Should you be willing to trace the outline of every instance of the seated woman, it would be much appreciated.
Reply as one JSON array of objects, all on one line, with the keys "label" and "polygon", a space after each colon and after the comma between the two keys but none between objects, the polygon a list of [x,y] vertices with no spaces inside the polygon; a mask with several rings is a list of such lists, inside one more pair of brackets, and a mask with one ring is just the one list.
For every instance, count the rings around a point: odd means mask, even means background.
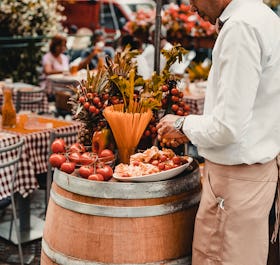
[{"label": "seated woman", "polygon": [[46,76],[48,75],[61,73],[70,71],[69,70],[69,60],[67,56],[63,53],[66,51],[66,39],[64,36],[60,35],[55,35],[51,40],[49,47],[49,52],[48,52],[44,55],[42,59],[43,75],[43,81],[40,86],[44,86],[46,89],[47,94],[51,97],[52,92],[50,84],[46,81]]},{"label": "seated woman", "polygon": [[69,71],[69,60],[67,56],[63,53],[66,51],[66,39],[65,37],[60,35],[55,35],[51,40],[49,48],[49,52],[46,53],[43,57],[42,61],[43,69],[43,73],[46,75],[61,73],[67,71]]}]

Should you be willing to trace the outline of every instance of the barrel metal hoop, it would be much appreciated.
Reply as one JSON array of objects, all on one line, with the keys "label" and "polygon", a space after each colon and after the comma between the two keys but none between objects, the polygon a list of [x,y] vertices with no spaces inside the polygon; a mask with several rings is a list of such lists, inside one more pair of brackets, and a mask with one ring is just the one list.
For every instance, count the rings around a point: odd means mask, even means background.
[{"label": "barrel metal hoop", "polygon": [[[53,251],[44,239],[42,239],[42,248],[45,254],[55,263],[61,265],[66,265],[64,264],[71,265],[122,265],[128,265],[128,264],[119,264],[97,262],[85,260],[79,260],[79,259],[68,256],[56,251]],[[129,263],[129,265],[162,265],[162,264],[169,265],[191,265],[191,258],[192,257],[189,256],[181,258],[175,260],[167,261],[163,261],[150,263],[138,264],[140,263],[135,264]]]},{"label": "barrel metal hoop", "polygon": [[96,205],[76,201],[66,198],[56,193],[52,188],[51,193],[51,198],[55,203],[63,208],[79,213],[97,216],[129,218],[159,216],[168,214],[184,210],[189,208],[199,203],[201,197],[201,193],[200,191],[193,195],[191,199],[173,202],[164,204],[149,206],[125,207],[110,206]]},{"label": "barrel metal hoop", "polygon": [[111,199],[139,199],[160,198],[179,194],[194,189],[200,185],[200,177],[199,168],[196,168],[195,170],[189,173],[185,173],[185,176],[175,178],[163,181],[153,182],[129,183],[131,182],[103,182],[91,181],[70,175],[55,169],[54,176],[54,181],[58,186],[67,191],[77,194],[91,197]]}]

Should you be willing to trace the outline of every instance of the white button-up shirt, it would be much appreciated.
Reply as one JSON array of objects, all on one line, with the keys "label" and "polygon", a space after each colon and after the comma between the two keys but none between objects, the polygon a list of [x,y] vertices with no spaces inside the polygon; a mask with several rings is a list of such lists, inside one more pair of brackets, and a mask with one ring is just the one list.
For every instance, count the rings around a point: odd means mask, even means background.
[{"label": "white button-up shirt", "polygon": [[226,8],[220,17],[221,21],[225,22],[218,36],[213,50],[212,67],[209,74],[205,101],[204,114],[200,116],[196,115],[189,115],[185,120],[183,130],[193,144],[197,146],[200,155],[213,162],[226,165],[262,163],[272,160],[280,151],[280,18],[267,6],[259,0],[233,0]]}]

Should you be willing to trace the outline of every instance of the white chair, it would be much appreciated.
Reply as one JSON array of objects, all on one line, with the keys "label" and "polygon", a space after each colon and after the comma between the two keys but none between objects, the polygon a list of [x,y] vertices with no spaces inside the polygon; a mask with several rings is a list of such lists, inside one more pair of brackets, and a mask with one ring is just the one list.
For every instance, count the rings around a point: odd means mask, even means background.
[{"label": "white chair", "polygon": [[0,169],[6,168],[9,167],[13,167],[11,183],[10,182],[11,190],[11,195],[10,195],[12,206],[12,212],[13,216],[10,227],[9,236],[11,239],[13,224],[14,221],[14,226],[18,243],[18,249],[19,253],[20,263],[22,265],[24,264],[23,253],[21,243],[21,238],[19,226],[17,217],[17,213],[14,195],[14,186],[17,173],[18,165],[18,163],[21,157],[22,151],[22,147],[24,143],[24,139],[21,139],[18,143],[5,147],[1,147],[0,150],[0,155],[8,158],[7,160],[3,159],[0,164]]},{"label": "white chair", "polygon": [[71,109],[71,105],[67,104],[70,97],[74,94],[74,92],[71,88],[71,87],[75,87],[79,85],[79,81],[73,80],[67,81],[69,80],[64,81],[60,80],[51,80],[52,86],[52,92],[55,98],[55,104],[56,110],[54,114],[57,117],[61,116],[65,117],[66,115],[70,115],[72,114]]}]

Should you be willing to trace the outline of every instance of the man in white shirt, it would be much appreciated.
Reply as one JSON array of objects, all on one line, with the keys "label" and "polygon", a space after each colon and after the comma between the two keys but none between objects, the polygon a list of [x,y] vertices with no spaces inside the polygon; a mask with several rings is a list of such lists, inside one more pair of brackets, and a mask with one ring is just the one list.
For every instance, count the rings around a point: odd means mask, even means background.
[{"label": "man in white shirt", "polygon": [[[180,121],[177,116],[168,115],[162,119],[158,126],[159,138],[175,138],[179,144],[188,139],[198,147],[199,154],[205,158],[205,166],[202,197],[196,219],[193,246],[193,258],[192,265],[265,265],[267,261],[269,237],[268,232],[268,217],[275,195],[276,186],[279,194],[280,189],[277,183],[279,175],[280,129],[280,113],[279,109],[280,91],[280,19],[273,11],[260,0],[191,0],[193,7],[203,18],[208,19],[213,25],[217,20],[220,30],[213,51],[212,65],[207,84],[205,106],[203,115],[190,115]],[[276,223],[272,238],[272,242],[276,241],[279,223]],[[279,196],[276,197],[276,215],[279,219]]]}]

